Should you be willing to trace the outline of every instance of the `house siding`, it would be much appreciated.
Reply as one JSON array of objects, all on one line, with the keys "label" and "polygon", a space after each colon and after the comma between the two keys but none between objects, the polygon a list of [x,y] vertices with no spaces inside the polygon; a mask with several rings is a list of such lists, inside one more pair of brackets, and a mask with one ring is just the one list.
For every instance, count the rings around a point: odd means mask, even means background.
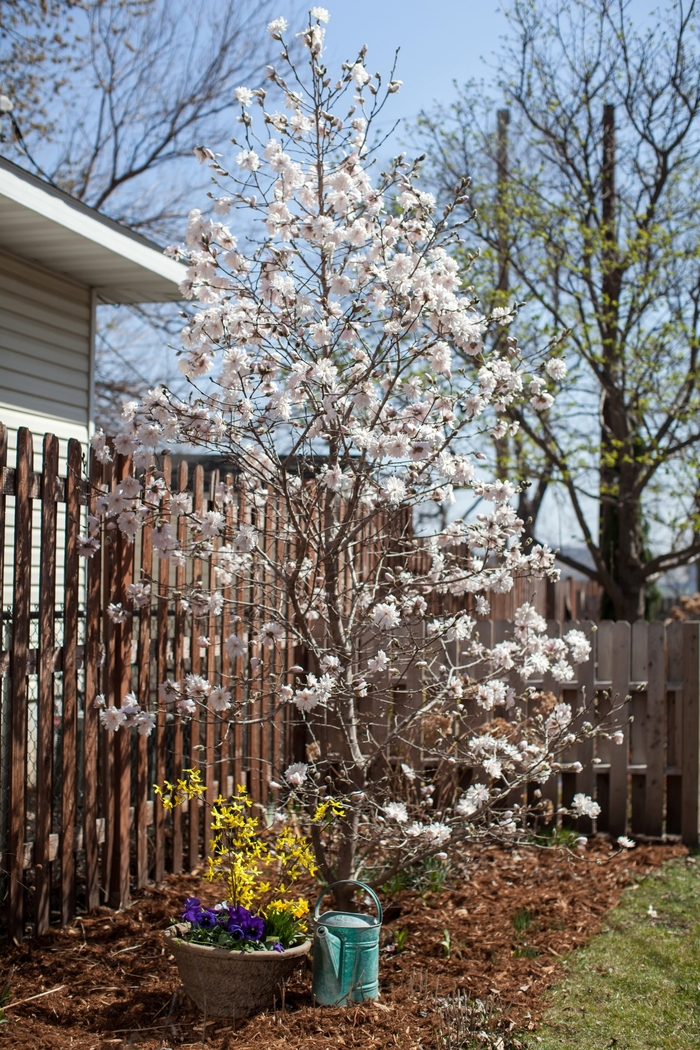
[{"label": "house siding", "polygon": [[90,378],[91,301],[89,289],[50,273],[7,254],[0,252],[0,420],[13,429],[17,423],[3,418],[10,411],[16,418],[25,409],[28,413],[26,424],[36,432],[45,419],[47,431],[56,432],[56,422],[60,420],[72,425],[70,435],[85,439],[89,422]]}]

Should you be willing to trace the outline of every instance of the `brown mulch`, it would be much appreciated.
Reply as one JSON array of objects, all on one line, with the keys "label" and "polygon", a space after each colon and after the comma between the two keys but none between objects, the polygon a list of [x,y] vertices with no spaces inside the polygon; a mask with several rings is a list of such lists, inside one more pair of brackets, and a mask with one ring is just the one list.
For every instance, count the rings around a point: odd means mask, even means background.
[{"label": "brown mulch", "polygon": [[[10,979],[10,1004],[63,985],[62,990],[7,1009],[8,1023],[0,1025],[0,1045],[25,1050],[116,1050],[134,1047],[143,1050],[206,1046],[220,1050],[261,1050],[265,1048],[320,1050],[355,1047],[430,1050],[436,1046],[437,999],[459,988],[496,1004],[495,1011],[513,1022],[517,1031],[532,1030],[543,1004],[543,994],[558,976],[562,956],[597,932],[603,914],[616,904],[624,887],[649,870],[686,851],[680,846],[639,845],[627,853],[596,840],[581,857],[555,851],[474,849],[460,877],[440,893],[423,895],[405,891],[388,902],[380,969],[381,997],[377,1003],[341,1008],[314,1008],[311,997],[309,965],[288,986],[285,1007],[237,1024],[235,1032],[227,1020],[209,1022],[204,1033],[201,1014],[185,999],[172,957],[168,957],[159,932],[177,915],[185,895],[202,892],[200,880],[191,876],[169,877],[164,887],[140,890],[129,910],[116,914],[106,909],[78,918],[73,926],[4,950],[0,963],[0,986]],[[396,952],[396,935],[407,930],[404,949]],[[441,944],[447,928],[450,940],[449,957]]]}]

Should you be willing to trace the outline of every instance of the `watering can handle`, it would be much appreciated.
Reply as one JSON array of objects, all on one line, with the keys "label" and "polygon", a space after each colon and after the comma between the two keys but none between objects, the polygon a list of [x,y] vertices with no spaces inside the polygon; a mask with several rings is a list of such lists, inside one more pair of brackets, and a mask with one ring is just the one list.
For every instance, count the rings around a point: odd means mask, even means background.
[{"label": "watering can handle", "polygon": [[345,884],[350,884],[359,887],[368,893],[373,900],[376,906],[378,914],[378,924],[381,925],[383,913],[381,904],[375,892],[367,885],[361,882],[354,880],[340,880],[332,884],[322,890],[317,900],[314,911],[314,920],[318,922],[320,915],[320,905],[325,895],[337,886]]}]

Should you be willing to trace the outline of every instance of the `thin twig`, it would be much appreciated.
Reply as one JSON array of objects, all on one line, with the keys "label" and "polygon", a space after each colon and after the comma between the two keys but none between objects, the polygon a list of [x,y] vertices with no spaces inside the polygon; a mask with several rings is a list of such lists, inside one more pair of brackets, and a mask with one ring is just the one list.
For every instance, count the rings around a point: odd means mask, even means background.
[{"label": "thin twig", "polygon": [[4,1011],[27,1002],[61,991],[67,986],[61,985],[49,990],[37,994],[4,1006],[2,1008]]},{"label": "thin twig", "polygon": [[164,1050],[166,1041],[166,1035],[169,1027],[173,1027],[173,1034],[175,1034],[175,1028],[171,1024],[171,1020],[180,989],[178,987],[173,994],[171,1001],[170,1008],[162,1031],[161,1044],[161,1050]]}]

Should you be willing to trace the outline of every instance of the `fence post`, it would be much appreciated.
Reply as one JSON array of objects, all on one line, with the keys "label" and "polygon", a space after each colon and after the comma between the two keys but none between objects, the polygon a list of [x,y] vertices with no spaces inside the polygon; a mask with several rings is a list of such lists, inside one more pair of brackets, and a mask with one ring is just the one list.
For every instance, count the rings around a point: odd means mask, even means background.
[{"label": "fence post", "polygon": [[664,783],[664,746],[667,668],[666,667],[666,629],[664,623],[650,623],[648,630],[647,670],[646,760],[647,767],[646,780],[646,805],[645,830],[647,835],[658,837],[662,835]]},{"label": "fence post", "polygon": [[695,848],[698,844],[699,796],[700,781],[699,773],[700,737],[699,700],[700,672],[700,623],[683,623],[683,691],[682,698],[683,708],[682,721],[683,731],[682,754],[682,782],[681,831],[683,843]]},{"label": "fence post", "polygon": [[50,919],[50,862],[49,839],[51,827],[53,793],[54,673],[57,519],[56,484],[59,462],[59,441],[54,435],[45,434],[43,446],[39,612],[38,666],[36,823],[34,855],[36,873],[35,922],[36,933],[40,935],[48,930]]},{"label": "fence post", "polygon": [[[166,770],[166,723],[164,706],[158,702],[158,686],[167,679],[167,655],[169,608],[170,599],[168,591],[170,576],[170,561],[165,558],[160,558],[158,564],[158,582],[156,662],[156,724],[154,736],[155,744],[155,780],[162,788]],[[165,875],[165,812],[160,800],[154,798],[154,840],[155,852],[154,879],[157,885],[161,884]],[[164,458],[163,473],[166,490],[170,491],[172,464],[169,456]],[[163,520],[170,522],[170,500],[167,496],[163,501],[161,508]],[[213,802],[213,793],[209,793],[208,800]]]},{"label": "fence post", "polygon": [[[98,531],[102,546],[88,561],[87,574],[86,619],[84,658],[85,676],[84,725],[83,805],[86,897],[87,910],[91,911],[99,905],[100,899],[99,870],[99,852],[97,831],[98,789],[99,715],[93,703],[98,692],[100,675],[99,660],[101,625],[101,588],[103,579],[104,529]],[[88,513],[95,516],[97,494],[103,478],[103,468],[93,451],[89,450]],[[104,778],[104,766],[99,771]]]},{"label": "fence post", "polygon": [[64,925],[74,918],[76,897],[75,874],[74,830],[77,814],[77,658],[79,578],[77,544],[80,527],[81,444],[72,438],[68,444],[66,487],[64,615],[62,744],[61,817],[60,857],[61,869],[61,914]]},{"label": "fence post", "polygon": [[[116,908],[126,907],[130,897],[130,859],[131,743],[128,728],[114,733],[113,751],[114,755],[113,805],[114,835],[110,880],[109,904]],[[114,637],[113,695],[115,704],[120,707],[131,686],[131,651],[132,629],[131,620],[113,625]],[[122,604],[123,609],[127,608],[129,586],[133,573],[133,547],[124,535],[114,530],[112,556],[112,600]],[[114,477],[115,487],[130,473],[131,461],[121,454],[115,457]]]},{"label": "fence post", "polygon": [[33,466],[33,443],[30,431],[23,427],[18,429],[15,481],[14,562],[14,587],[11,665],[9,739],[9,775],[8,826],[9,885],[8,932],[11,940],[21,941],[24,930],[24,842],[26,819],[27,730],[29,621],[31,586],[31,547],[32,501],[30,497],[30,476]]},{"label": "fence post", "polygon": [[[180,595],[183,595],[186,579],[186,566],[178,563],[175,570],[175,588],[178,596],[175,601],[175,613],[173,651],[174,681],[182,685],[184,678],[185,613]],[[182,807],[176,807],[172,812],[173,846],[173,873],[178,875],[183,869],[183,818]],[[183,731],[181,719],[176,718],[173,733],[173,776],[174,782],[182,776],[183,760]],[[177,517],[177,538],[184,549],[187,541],[187,516],[182,514]],[[186,492],[188,487],[188,468],[186,462],[181,462],[178,469],[178,492]],[[154,810],[159,805],[159,801],[154,801]]]},{"label": "fence post", "polygon": [[[609,831],[614,838],[626,834],[627,829],[629,730],[629,711],[625,705],[620,712],[620,728],[623,734],[622,746],[613,744],[610,750],[610,774]],[[625,621],[617,621],[613,627],[612,654],[612,680],[611,697],[613,704],[625,702],[629,691],[630,682],[631,632],[630,624]]]},{"label": "fence post", "polygon": [[[147,806],[149,784],[148,767],[148,737],[139,734],[136,741],[136,788],[135,811],[136,845],[136,885],[139,889],[147,883],[149,872],[148,849]],[[137,699],[144,710],[150,708],[149,700],[151,671],[151,628],[152,594],[146,603],[138,609],[138,682]],[[152,562],[152,523],[146,520],[141,531],[141,566],[140,579],[151,582]]]}]

